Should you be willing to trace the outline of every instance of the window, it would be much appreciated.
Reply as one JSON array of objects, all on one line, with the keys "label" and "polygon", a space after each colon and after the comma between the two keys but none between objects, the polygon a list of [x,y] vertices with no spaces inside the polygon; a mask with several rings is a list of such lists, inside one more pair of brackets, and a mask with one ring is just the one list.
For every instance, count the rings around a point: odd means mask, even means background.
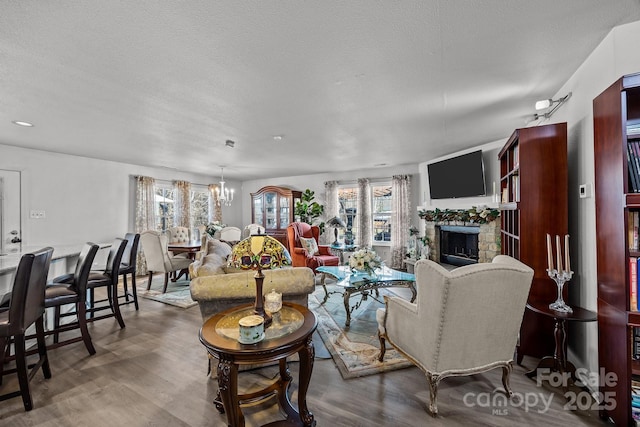
[{"label": "window", "polygon": [[[392,188],[390,183],[381,183],[371,186],[372,192],[372,205],[373,237],[374,244],[386,243],[390,243],[391,237]],[[345,241],[345,244],[355,244],[356,238],[358,231],[356,221],[357,197],[358,187],[343,187],[338,189],[338,195],[340,207],[340,216],[347,226],[345,230],[339,230],[339,240]]]},{"label": "window", "polygon": [[386,184],[384,185],[372,185],[372,193],[373,191],[372,203],[373,237],[374,243],[387,242],[391,242],[391,224],[392,202],[392,193],[390,184]]},{"label": "window", "polygon": [[194,232],[199,225],[207,225],[209,222],[209,200],[210,192],[206,186],[196,185],[192,185],[190,203],[190,222],[192,229],[192,236],[196,236],[198,234]]},{"label": "window", "polygon": [[156,182],[155,197],[156,227],[158,231],[164,232],[173,225],[174,209],[174,192],[171,184],[160,183]]},{"label": "window", "polygon": [[347,226],[344,230],[339,230],[339,240],[343,240],[346,245],[355,244],[355,241],[357,233],[356,214],[357,198],[357,187],[344,187],[338,189],[338,196],[340,208],[340,216]]},{"label": "window", "polygon": [[[156,182],[155,197],[156,211],[156,226],[157,230],[163,232],[172,227],[174,220],[174,190],[172,184],[168,182]],[[191,185],[190,207],[190,213],[191,235],[195,236],[199,235],[195,231],[199,225],[205,225],[209,223],[209,191],[207,187],[202,185]]]}]

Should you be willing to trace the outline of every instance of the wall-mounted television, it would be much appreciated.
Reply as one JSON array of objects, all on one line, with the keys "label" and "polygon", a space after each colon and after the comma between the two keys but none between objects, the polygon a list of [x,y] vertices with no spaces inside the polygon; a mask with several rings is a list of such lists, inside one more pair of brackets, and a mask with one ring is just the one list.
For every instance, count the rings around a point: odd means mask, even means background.
[{"label": "wall-mounted television", "polygon": [[431,199],[443,199],[482,196],[486,196],[486,190],[482,155],[482,151],[478,150],[473,152],[427,165],[430,194]]}]

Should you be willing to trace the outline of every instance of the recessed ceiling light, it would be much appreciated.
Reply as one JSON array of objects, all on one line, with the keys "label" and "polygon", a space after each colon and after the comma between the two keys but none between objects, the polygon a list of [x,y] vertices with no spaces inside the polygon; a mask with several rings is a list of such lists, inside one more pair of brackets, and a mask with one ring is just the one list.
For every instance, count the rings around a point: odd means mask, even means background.
[{"label": "recessed ceiling light", "polygon": [[13,124],[24,127],[32,127],[34,126],[32,123],[24,121],[20,121],[16,120],[17,121],[12,121]]},{"label": "recessed ceiling light", "polygon": [[284,138],[283,137],[282,135],[277,135],[273,136],[273,139],[276,141],[280,141]]},{"label": "recessed ceiling light", "polygon": [[379,164],[375,164],[374,167],[381,167],[389,165],[386,163],[377,163]]}]

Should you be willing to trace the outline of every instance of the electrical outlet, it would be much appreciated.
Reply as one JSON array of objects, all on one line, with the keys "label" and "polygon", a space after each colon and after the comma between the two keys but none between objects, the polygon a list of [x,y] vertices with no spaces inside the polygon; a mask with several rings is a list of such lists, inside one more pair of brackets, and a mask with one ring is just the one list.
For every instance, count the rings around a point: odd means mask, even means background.
[{"label": "electrical outlet", "polygon": [[46,217],[46,214],[44,210],[31,210],[30,213],[30,218],[33,219],[42,219]]},{"label": "electrical outlet", "polygon": [[592,197],[592,187],[591,183],[586,183],[588,184],[583,184],[579,186],[579,197],[582,198],[588,198]]}]

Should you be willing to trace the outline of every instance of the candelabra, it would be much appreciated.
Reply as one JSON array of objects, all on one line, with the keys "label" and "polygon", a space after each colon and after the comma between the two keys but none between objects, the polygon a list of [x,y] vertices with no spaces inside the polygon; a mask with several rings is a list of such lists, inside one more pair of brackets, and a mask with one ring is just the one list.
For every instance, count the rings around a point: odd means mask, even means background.
[{"label": "candelabra", "polygon": [[563,297],[563,288],[566,282],[570,280],[573,274],[573,271],[559,271],[556,269],[546,269],[547,272],[550,278],[551,278],[555,281],[557,285],[557,289],[558,293],[557,300],[549,305],[549,308],[556,311],[564,313],[573,313],[572,308],[565,303]]}]

